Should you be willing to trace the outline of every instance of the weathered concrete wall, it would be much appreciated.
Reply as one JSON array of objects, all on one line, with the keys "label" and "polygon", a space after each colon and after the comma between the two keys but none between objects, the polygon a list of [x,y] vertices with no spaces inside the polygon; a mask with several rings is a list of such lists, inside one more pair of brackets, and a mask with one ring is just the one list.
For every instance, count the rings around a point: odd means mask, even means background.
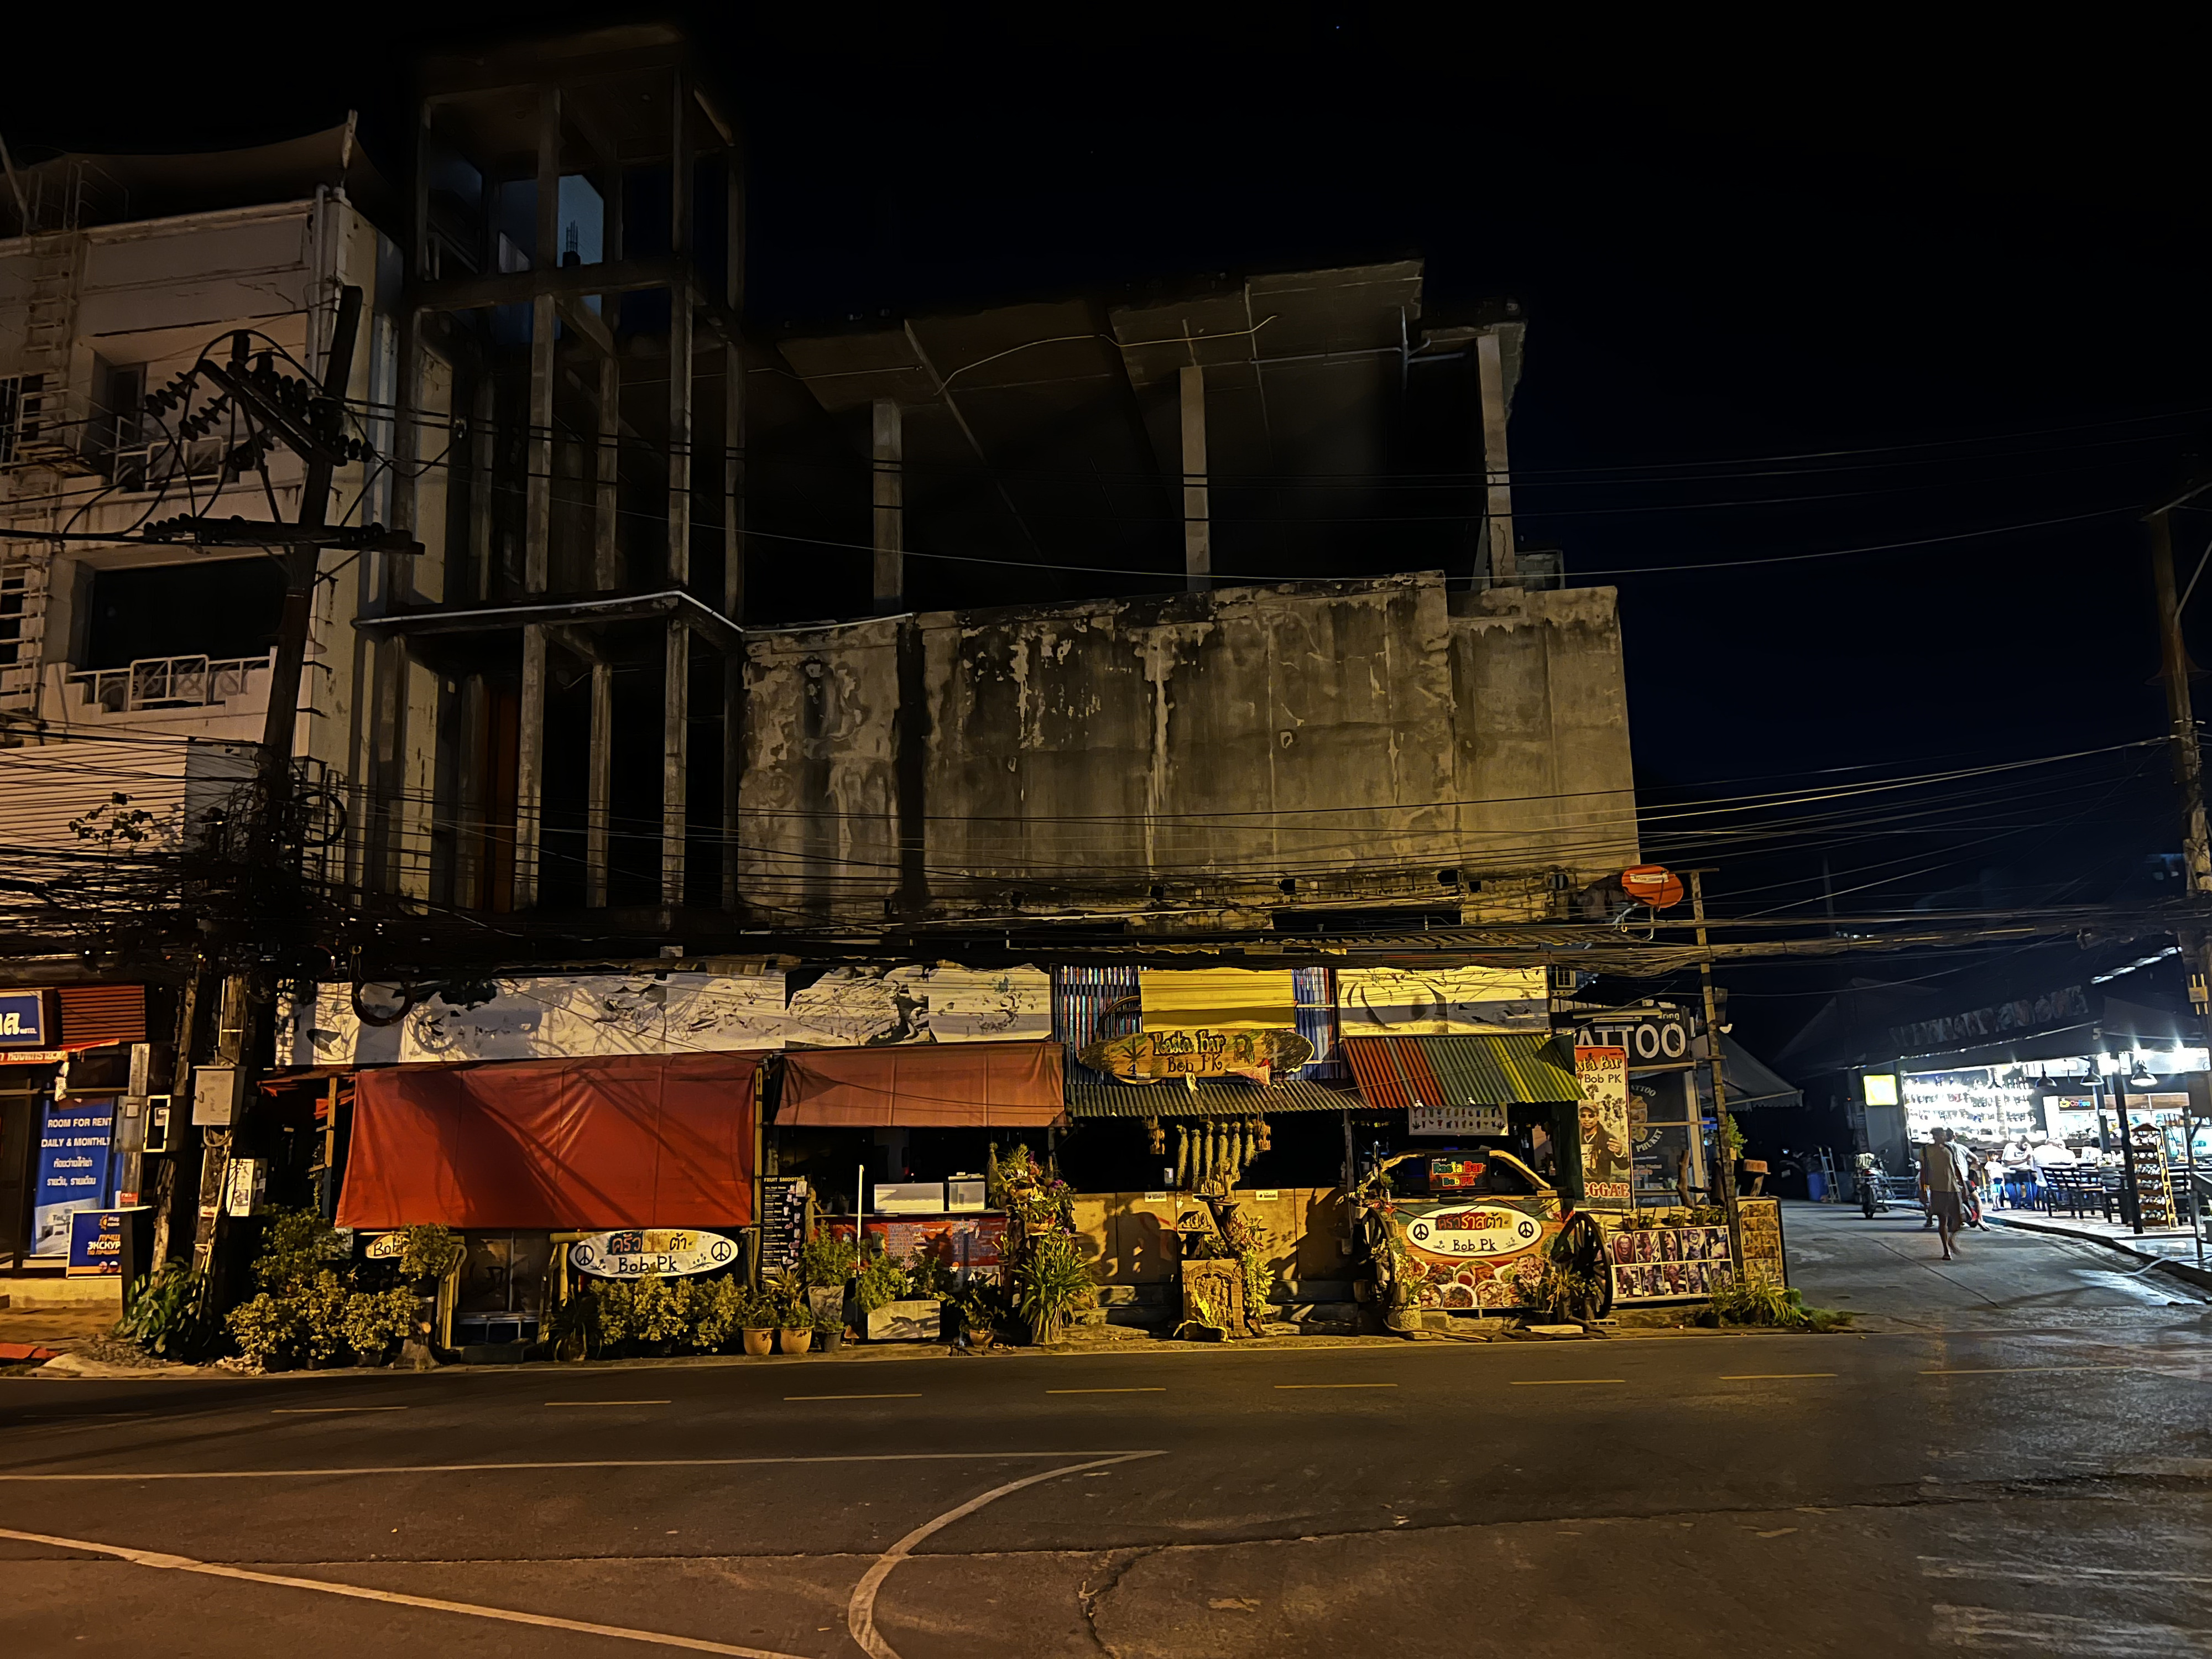
[{"label": "weathered concrete wall", "polygon": [[[1174,1279],[1177,1271],[1176,1218],[1182,1214],[1205,1212],[1201,1200],[1177,1193],[1161,1197],[1127,1192],[1074,1194],[1073,1220],[1094,1279],[1106,1285],[1158,1285]],[[1340,1188],[1238,1188],[1235,1194],[1246,1222],[1266,1231],[1267,1242],[1262,1254],[1272,1273],[1271,1287],[1286,1291],[1299,1284],[1347,1279],[1352,1276],[1352,1262],[1341,1246],[1346,1236],[1346,1197]]]},{"label": "weathered concrete wall", "polygon": [[1001,612],[940,613],[758,636],[749,641],[744,896],[763,909],[878,921],[886,914],[1124,911],[1203,915],[1400,896],[1459,902],[1440,869],[1478,877],[1565,868],[1579,883],[1636,861],[1620,635],[1612,589],[1486,595],[1480,615],[1451,616],[1440,575],[1247,588]]}]

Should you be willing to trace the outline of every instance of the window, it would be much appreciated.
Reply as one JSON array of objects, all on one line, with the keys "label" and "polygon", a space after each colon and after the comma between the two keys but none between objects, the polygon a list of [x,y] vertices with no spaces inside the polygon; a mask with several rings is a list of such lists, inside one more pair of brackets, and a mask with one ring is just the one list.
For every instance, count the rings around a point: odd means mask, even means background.
[{"label": "window", "polygon": [[0,565],[0,666],[14,665],[21,660],[30,570],[28,564]]},{"label": "window", "polygon": [[93,438],[97,454],[104,459],[112,483],[124,489],[145,488],[147,457],[140,423],[146,382],[144,365],[112,365],[100,360],[96,364],[98,397],[94,416]]},{"label": "window", "polygon": [[20,441],[36,435],[38,410],[44,379],[40,374],[10,377],[0,377],[0,467],[15,463]]}]

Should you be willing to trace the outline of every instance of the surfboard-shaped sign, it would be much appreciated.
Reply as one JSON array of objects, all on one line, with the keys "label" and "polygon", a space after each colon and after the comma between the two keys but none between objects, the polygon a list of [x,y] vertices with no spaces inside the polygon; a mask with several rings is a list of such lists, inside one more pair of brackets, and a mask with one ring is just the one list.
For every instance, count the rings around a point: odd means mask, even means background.
[{"label": "surfboard-shaped sign", "polygon": [[586,1236],[571,1244],[570,1263],[585,1274],[610,1279],[635,1279],[647,1276],[687,1276],[732,1267],[740,1258],[738,1242],[721,1234],[690,1229],[653,1229],[616,1230]]},{"label": "surfboard-shaped sign", "polygon": [[1315,1055],[1312,1042],[1293,1030],[1271,1028],[1227,1030],[1197,1029],[1145,1030],[1091,1044],[1079,1051],[1078,1057],[1084,1066],[1127,1081],[1148,1082],[1169,1079],[1271,1074],[1309,1064]]}]

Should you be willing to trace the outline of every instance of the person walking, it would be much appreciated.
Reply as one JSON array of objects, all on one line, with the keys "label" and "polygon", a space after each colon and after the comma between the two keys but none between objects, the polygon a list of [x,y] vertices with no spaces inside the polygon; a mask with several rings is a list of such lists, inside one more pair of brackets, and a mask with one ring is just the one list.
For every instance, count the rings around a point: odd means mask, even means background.
[{"label": "person walking", "polygon": [[1920,1186],[1926,1197],[1929,1217],[1938,1233],[1944,1261],[1954,1260],[1954,1243],[1962,1222],[1961,1193],[1964,1175],[1947,1128],[1938,1127],[1932,1132],[1931,1140],[1920,1147]]}]

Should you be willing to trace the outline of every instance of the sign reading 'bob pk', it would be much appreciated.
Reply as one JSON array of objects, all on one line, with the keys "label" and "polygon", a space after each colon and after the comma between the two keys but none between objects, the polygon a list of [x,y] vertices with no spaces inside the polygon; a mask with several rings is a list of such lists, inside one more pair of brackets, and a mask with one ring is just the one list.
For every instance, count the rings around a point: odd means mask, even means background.
[{"label": "sign reading 'bob pk'", "polygon": [[1534,1216],[1500,1206],[1480,1205],[1438,1212],[1416,1218],[1406,1224],[1406,1241],[1412,1249],[1427,1255],[1451,1258],[1496,1257],[1518,1254],[1535,1245],[1542,1235],[1541,1223]]},{"label": "sign reading 'bob pk'", "polygon": [[691,1229],[623,1229],[589,1235],[571,1245],[570,1261],[580,1272],[600,1278],[634,1279],[649,1276],[684,1276],[708,1273],[735,1265],[738,1258],[738,1242],[722,1235]]}]

